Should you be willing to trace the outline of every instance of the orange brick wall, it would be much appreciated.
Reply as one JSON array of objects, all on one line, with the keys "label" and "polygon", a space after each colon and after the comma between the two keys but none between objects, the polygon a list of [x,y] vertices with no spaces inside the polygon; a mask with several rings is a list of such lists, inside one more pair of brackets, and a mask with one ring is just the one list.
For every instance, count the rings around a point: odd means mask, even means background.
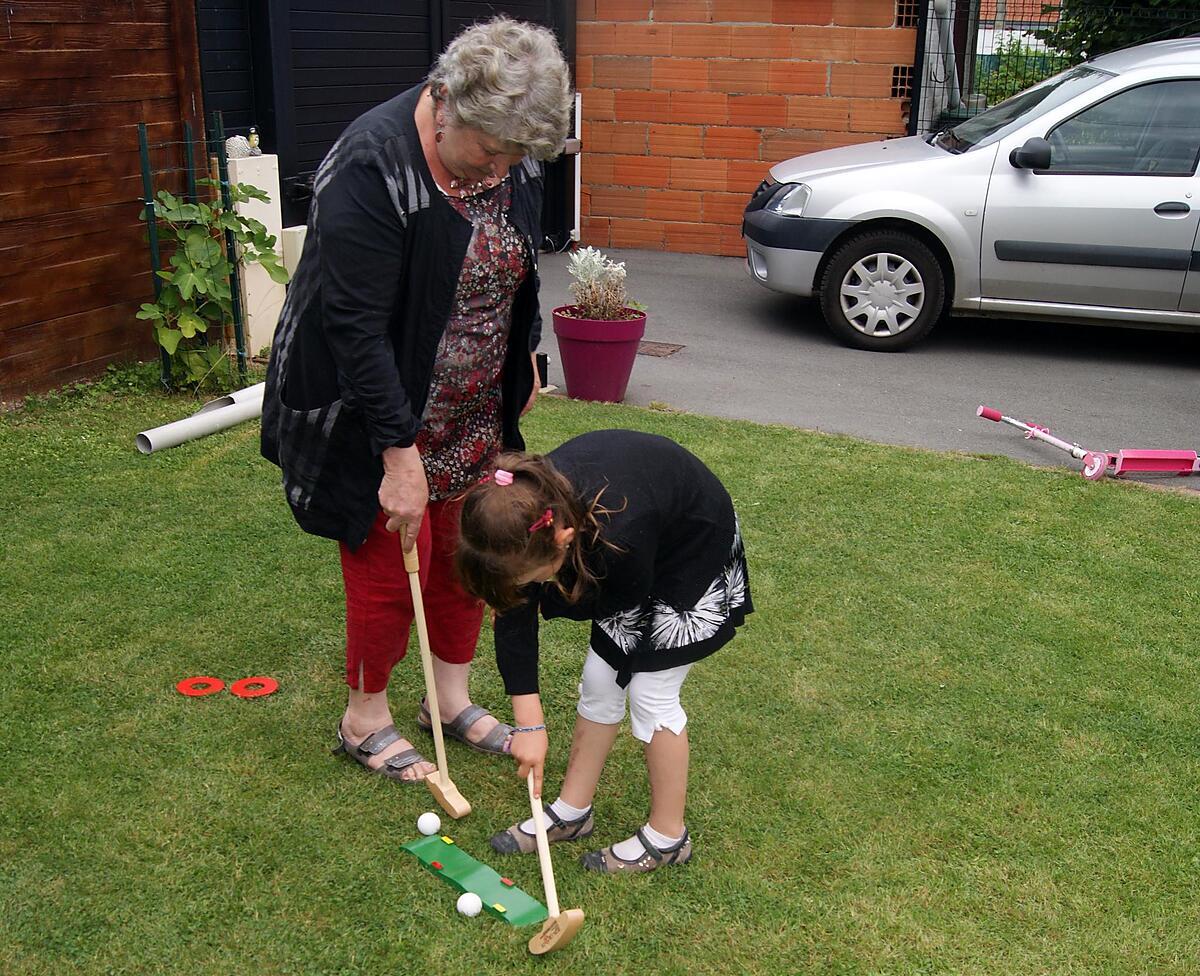
[{"label": "orange brick wall", "polygon": [[891,96],[893,66],[914,64],[916,30],[895,27],[895,0],[577,0],[577,82],[583,100],[582,241],[587,244],[731,255],[744,254],[740,235],[741,209],[773,163],[801,153],[903,134],[905,102]]}]

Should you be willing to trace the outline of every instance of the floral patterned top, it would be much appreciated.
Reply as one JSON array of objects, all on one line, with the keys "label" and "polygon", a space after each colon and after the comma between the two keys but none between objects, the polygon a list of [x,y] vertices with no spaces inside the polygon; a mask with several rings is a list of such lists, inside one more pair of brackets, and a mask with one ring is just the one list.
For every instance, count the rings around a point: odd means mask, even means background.
[{"label": "floral patterned top", "polygon": [[445,198],[455,209],[473,223],[473,233],[464,261],[450,317],[438,348],[428,403],[416,443],[424,464],[432,500],[445,499],[471,486],[501,449],[501,377],[515,296],[528,271],[526,250],[519,233],[507,218],[513,190],[507,179],[495,187],[471,196]]}]

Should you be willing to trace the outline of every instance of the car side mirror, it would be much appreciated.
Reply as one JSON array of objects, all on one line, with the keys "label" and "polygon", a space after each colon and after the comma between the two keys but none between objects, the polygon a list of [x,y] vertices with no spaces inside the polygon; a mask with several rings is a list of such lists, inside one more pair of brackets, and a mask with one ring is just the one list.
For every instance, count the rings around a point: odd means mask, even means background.
[{"label": "car side mirror", "polygon": [[1031,137],[1021,147],[1013,149],[1009,156],[1009,160],[1012,166],[1019,169],[1042,170],[1049,169],[1051,162],[1051,146],[1043,137]]}]

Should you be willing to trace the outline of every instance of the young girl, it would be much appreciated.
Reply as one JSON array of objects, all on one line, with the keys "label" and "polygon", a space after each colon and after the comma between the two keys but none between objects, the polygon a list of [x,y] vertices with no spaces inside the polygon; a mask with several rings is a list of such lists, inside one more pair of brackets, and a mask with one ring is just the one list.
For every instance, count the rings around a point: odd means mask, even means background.
[{"label": "young girl", "polygon": [[[732,502],[725,488],[700,460],[667,438],[632,431],[608,430],[581,435],[544,456],[516,453],[500,454],[493,475],[466,491],[456,565],[465,588],[498,611],[495,628],[497,661],[518,722],[510,744],[521,778],[532,769],[539,797],[548,741],[538,690],[538,615],[592,621],[590,645],[584,665],[573,741],[561,795],[546,808],[550,841],[581,840],[594,832],[592,799],[629,699],[632,735],[644,743],[651,794],[650,820],[628,838],[582,857],[585,868],[610,873],[645,871],[689,860],[693,848],[684,822],[689,748],[680,689],[692,664],[725,645],[752,609],[744,551]],[[531,819],[492,837],[496,851],[530,853],[537,848]]]}]

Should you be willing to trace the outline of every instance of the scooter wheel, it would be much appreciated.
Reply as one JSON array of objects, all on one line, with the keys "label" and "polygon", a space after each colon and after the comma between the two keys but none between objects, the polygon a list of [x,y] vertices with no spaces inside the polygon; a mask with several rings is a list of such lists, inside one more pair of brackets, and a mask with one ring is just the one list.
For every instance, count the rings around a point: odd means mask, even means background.
[{"label": "scooter wheel", "polygon": [[1081,473],[1083,477],[1089,480],[1098,480],[1103,477],[1106,471],[1108,463],[1108,459],[1106,453],[1094,452],[1089,452],[1083,457],[1084,467]]}]

